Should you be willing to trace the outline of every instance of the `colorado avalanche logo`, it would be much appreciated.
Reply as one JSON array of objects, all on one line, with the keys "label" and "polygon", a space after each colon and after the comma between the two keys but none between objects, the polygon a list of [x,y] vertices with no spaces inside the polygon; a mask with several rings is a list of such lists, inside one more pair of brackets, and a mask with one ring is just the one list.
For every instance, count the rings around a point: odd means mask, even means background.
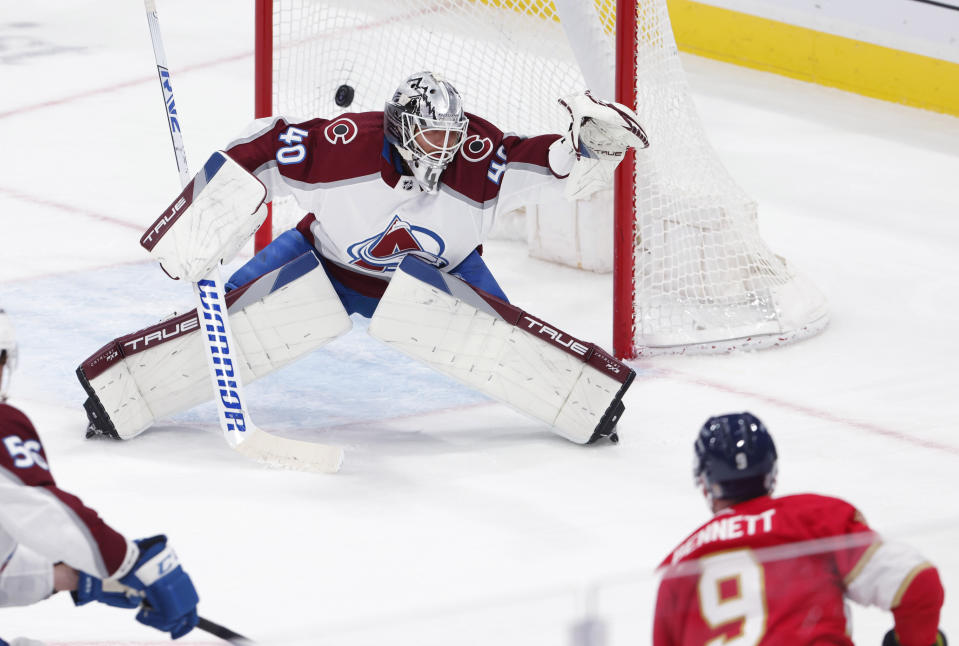
[{"label": "colorado avalanche logo", "polygon": [[381,272],[393,272],[405,256],[411,254],[439,268],[447,266],[450,262],[441,256],[445,250],[445,243],[437,234],[425,228],[411,225],[395,216],[385,231],[375,236],[351,245],[347,250],[351,260],[350,264],[366,270]]},{"label": "colorado avalanche logo", "polygon": [[489,155],[493,149],[492,141],[486,137],[481,138],[479,135],[474,134],[467,137],[461,149],[461,154],[467,161],[474,162],[480,161]]},{"label": "colorado avalanche logo", "polygon": [[354,121],[346,117],[342,117],[327,125],[324,130],[324,135],[329,143],[334,144],[340,143],[347,144],[351,142],[356,136],[358,132],[358,128]]}]

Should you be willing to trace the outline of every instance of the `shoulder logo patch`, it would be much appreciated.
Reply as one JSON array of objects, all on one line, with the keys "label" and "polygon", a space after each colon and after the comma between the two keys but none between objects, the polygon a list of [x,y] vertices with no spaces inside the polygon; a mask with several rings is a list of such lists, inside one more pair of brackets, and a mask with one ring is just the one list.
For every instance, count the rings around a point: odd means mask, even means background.
[{"label": "shoulder logo patch", "polygon": [[489,156],[493,149],[493,142],[487,137],[481,137],[478,135],[474,134],[467,137],[461,149],[461,154],[467,161],[474,162],[478,162]]},{"label": "shoulder logo patch", "polygon": [[328,124],[324,130],[324,135],[328,142],[332,144],[348,144],[358,135],[358,128],[354,121],[345,117],[341,117]]}]

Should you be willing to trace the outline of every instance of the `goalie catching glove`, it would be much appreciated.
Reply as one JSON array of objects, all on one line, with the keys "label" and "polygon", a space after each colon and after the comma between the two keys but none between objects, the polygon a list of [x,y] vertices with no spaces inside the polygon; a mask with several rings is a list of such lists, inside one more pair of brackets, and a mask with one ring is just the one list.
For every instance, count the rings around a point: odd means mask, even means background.
[{"label": "goalie catching glove", "polygon": [[566,197],[571,200],[585,198],[595,192],[611,185],[614,171],[624,157],[629,148],[641,149],[649,146],[648,138],[633,111],[622,104],[598,100],[588,91],[559,99],[559,103],[565,107],[569,113],[571,121],[567,135],[553,144],[550,150],[551,166],[554,170],[563,164],[558,161],[563,156],[570,158],[571,164],[565,190]]}]

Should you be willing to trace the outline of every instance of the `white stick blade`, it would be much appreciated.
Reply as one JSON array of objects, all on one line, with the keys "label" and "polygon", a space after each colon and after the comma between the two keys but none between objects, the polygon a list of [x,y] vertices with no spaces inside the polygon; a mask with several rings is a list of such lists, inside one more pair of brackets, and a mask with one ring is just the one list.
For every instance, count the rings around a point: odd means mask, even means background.
[{"label": "white stick blade", "polygon": [[307,472],[334,473],[338,472],[342,464],[344,456],[343,450],[339,447],[313,443],[275,436],[254,427],[244,432],[244,438],[238,445],[232,445],[239,453],[271,466]]}]

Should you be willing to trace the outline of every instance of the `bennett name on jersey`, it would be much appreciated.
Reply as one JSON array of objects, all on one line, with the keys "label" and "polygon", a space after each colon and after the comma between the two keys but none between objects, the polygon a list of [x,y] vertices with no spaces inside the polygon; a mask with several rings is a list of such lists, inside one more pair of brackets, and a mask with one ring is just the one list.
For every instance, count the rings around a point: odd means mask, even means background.
[{"label": "bennett name on jersey", "polygon": [[654,621],[653,646],[701,646],[722,641],[767,646],[808,646],[825,643],[852,646],[845,599],[892,611],[895,626],[887,635],[883,646],[943,646],[945,638],[937,628],[944,594],[936,568],[910,546],[881,539],[854,506],[838,498],[813,494],[773,497],[778,459],[774,443],[762,422],[748,412],[711,417],[703,426],[696,441],[694,476],[715,516],[689,535],[662,563],[663,578],[659,588]]}]

